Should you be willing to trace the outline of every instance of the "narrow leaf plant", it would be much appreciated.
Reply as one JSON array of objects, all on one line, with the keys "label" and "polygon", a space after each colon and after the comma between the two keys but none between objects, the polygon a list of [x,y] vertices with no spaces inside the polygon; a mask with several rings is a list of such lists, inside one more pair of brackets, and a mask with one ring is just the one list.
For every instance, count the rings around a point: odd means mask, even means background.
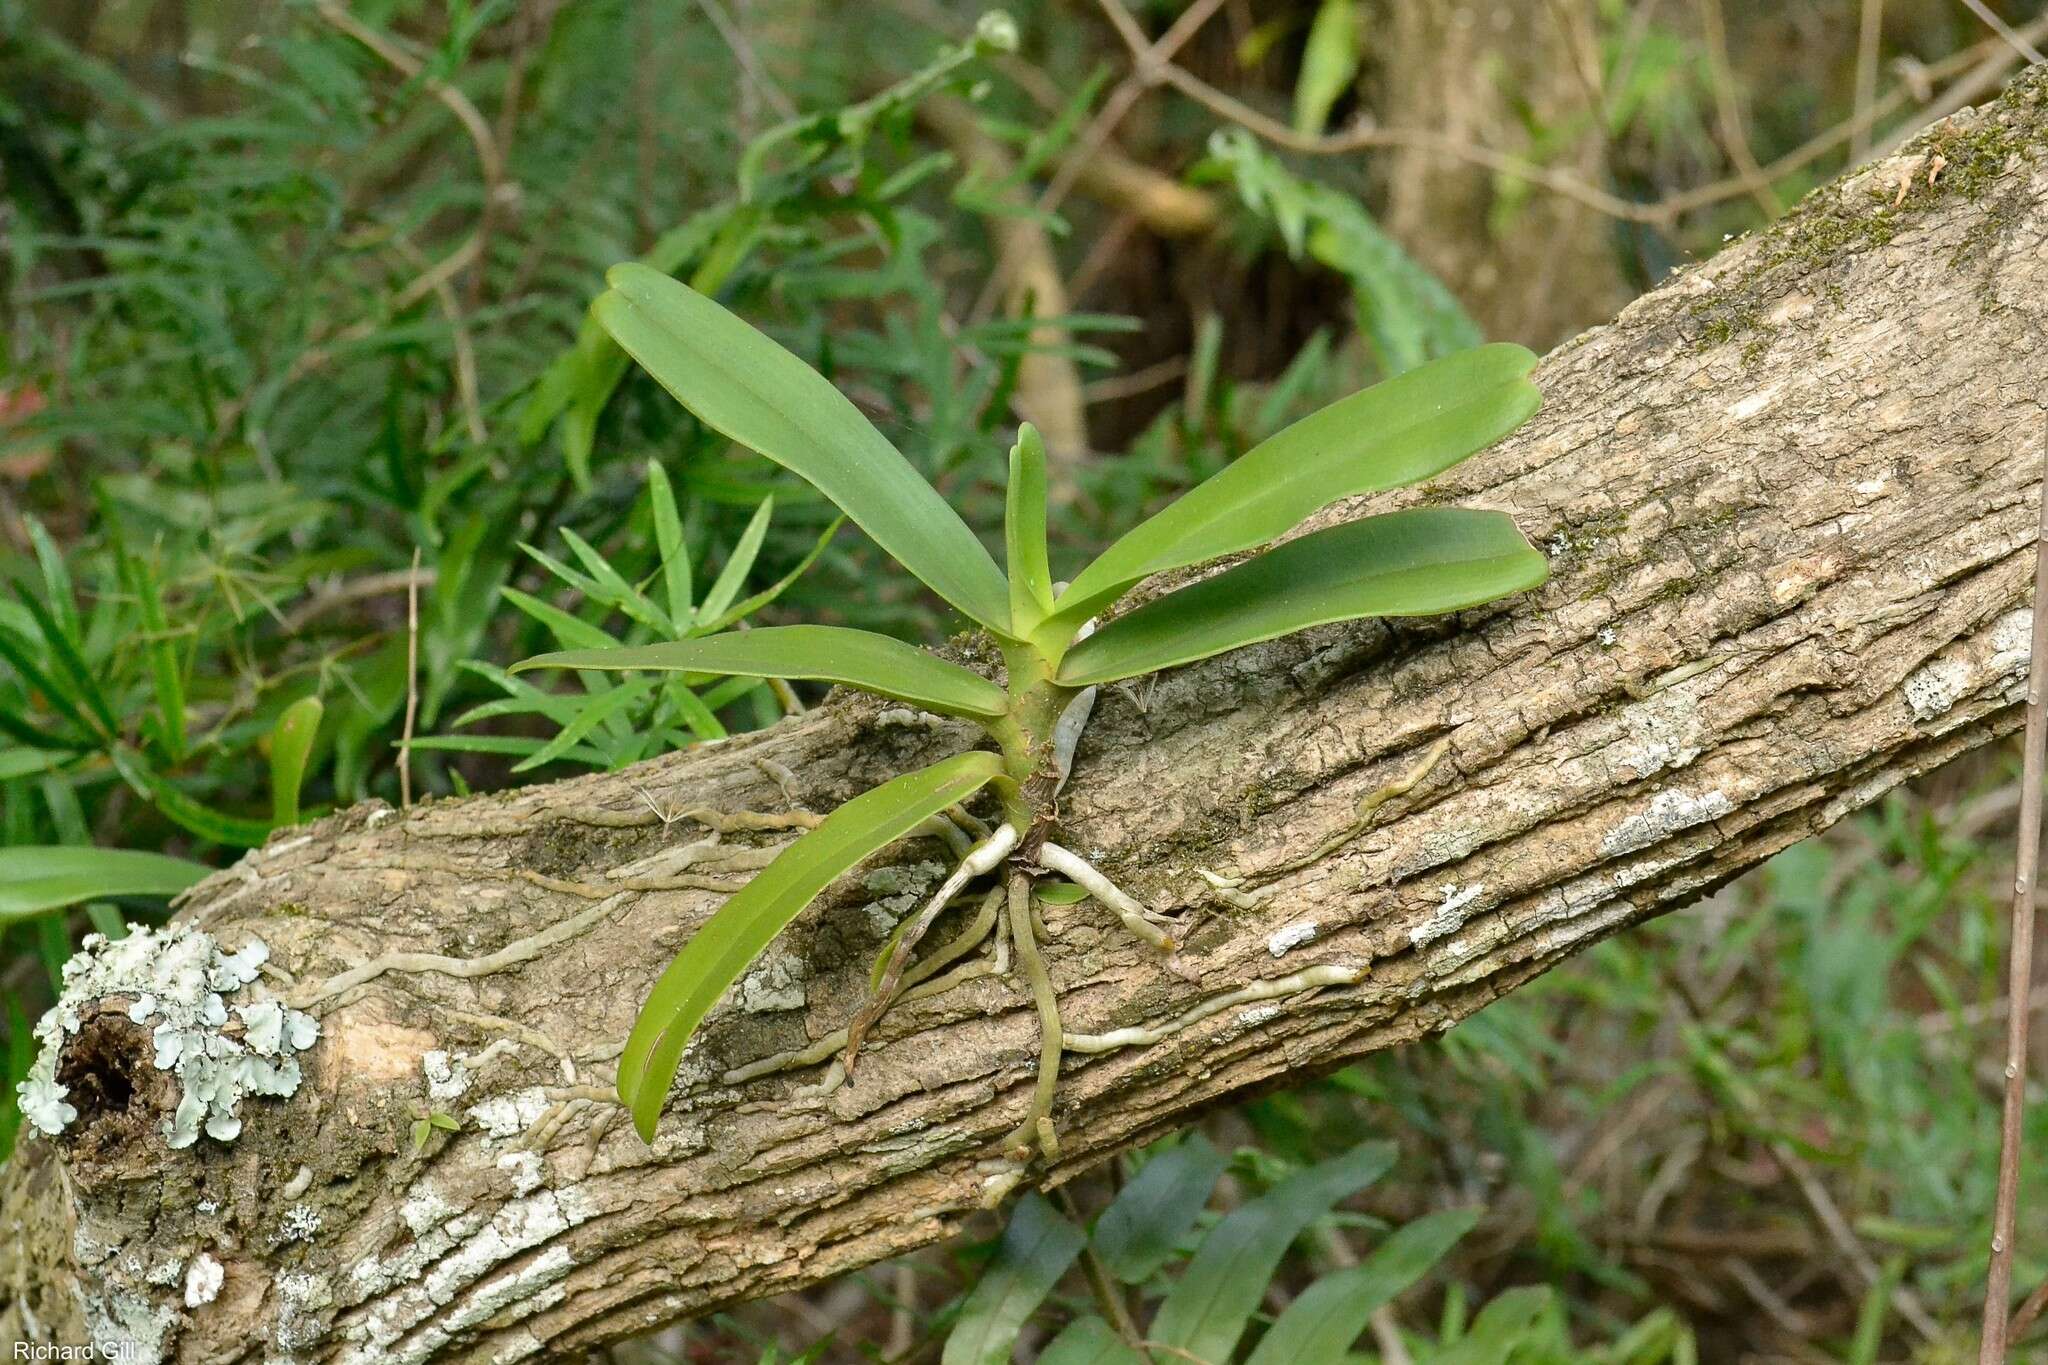
[{"label": "narrow leaf plant", "polygon": [[[921,935],[976,878],[997,877],[980,933],[1001,917],[1042,1018],[1044,1045],[1032,1106],[1008,1145],[1017,1152],[1058,1150],[1050,1112],[1063,1037],[1032,904],[1034,882],[1051,871],[1096,896],[1153,947],[1172,950],[1172,931],[1075,852],[1059,845],[1055,801],[1098,687],[1335,621],[1453,612],[1538,586],[1548,565],[1503,513],[1431,505],[1364,517],[1272,544],[1334,501],[1430,478],[1504,436],[1537,409],[1532,354],[1517,345],[1489,344],[1432,362],[1339,401],[1277,433],[1116,541],[1066,585],[1053,582],[1048,558],[1046,450],[1034,429],[1023,425],[1009,459],[1004,572],[956,512],[844,395],[798,358],[703,294],[643,264],[617,266],[592,313],[623,349],[704,424],[807,479],[923,583],[994,637],[1005,666],[1000,681],[891,638],[844,628],[790,624],[631,647],[575,648],[527,660],[520,668],[615,669],[835,682],[978,724],[990,746],[886,782],[832,812],[727,901],[682,948],[647,998],[620,1059],[618,1095],[650,1142],[686,1045],[709,1010],[792,919],[845,871],[986,789],[1000,811],[996,825],[881,951],[870,997],[849,1026],[843,1059],[850,1071],[864,1033],[927,964],[909,965]],[[1251,551],[1249,558],[1118,614],[1116,604],[1146,578]]]}]

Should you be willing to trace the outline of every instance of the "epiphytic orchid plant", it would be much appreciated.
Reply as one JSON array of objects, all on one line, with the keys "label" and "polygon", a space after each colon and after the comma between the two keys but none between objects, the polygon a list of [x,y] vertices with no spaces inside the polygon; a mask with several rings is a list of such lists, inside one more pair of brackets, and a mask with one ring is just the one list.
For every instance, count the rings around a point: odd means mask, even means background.
[{"label": "epiphytic orchid plant", "polygon": [[[1010,455],[1006,523],[1007,575],[952,508],[846,397],[802,361],[707,297],[645,265],[614,269],[594,314],[620,345],[702,422],[810,481],[914,575],[993,636],[1007,667],[1003,683],[888,636],[836,627],[791,624],[645,646],[558,651],[520,666],[639,670],[835,682],[979,724],[991,744],[887,782],[845,803],[786,848],[696,931],[651,990],[620,1058],[618,1094],[650,1141],[685,1047],[704,1016],[790,921],[846,870],[984,790],[994,793],[1000,820],[881,950],[869,998],[846,1032],[849,1068],[866,1031],[906,986],[931,974],[910,959],[926,930],[975,878],[1003,874],[982,918],[984,936],[1005,893],[1007,929],[1042,1018],[1044,1043],[1034,1101],[1011,1146],[1057,1151],[1050,1115],[1062,1038],[1054,993],[1044,968],[1032,900],[1034,878],[1052,872],[1097,898],[1155,948],[1172,949],[1168,928],[1085,859],[1056,843],[1056,797],[1098,686],[1181,665],[1328,622],[1454,612],[1539,585],[1548,565],[1504,513],[1437,506],[1415,507],[1338,524],[1270,546],[1309,515],[1341,498],[1415,483],[1450,467],[1511,431],[1538,407],[1528,350],[1497,343],[1443,358],[1329,405],[1274,435],[1119,539],[1064,587],[1053,583],[1048,563],[1046,456],[1036,431],[1024,425]],[[1145,578],[1251,550],[1251,557],[1093,626]],[[959,957],[958,941],[935,956]]]}]

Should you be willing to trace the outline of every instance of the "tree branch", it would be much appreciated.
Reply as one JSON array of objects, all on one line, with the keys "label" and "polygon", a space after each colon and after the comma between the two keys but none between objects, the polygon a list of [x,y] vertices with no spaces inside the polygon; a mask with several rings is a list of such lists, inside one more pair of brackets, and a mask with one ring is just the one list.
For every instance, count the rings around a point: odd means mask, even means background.
[{"label": "tree branch", "polygon": [[[1438,1031],[1605,936],[1687,902],[1916,775],[2017,727],[2028,652],[2027,592],[2048,366],[2048,78],[2030,72],[1992,109],[1950,119],[1891,161],[1814,194],[1777,226],[1684,273],[1542,363],[1545,409],[1509,441],[1396,504],[1437,496],[1509,509],[1554,562],[1542,591],[1452,619],[1329,627],[1172,673],[1145,700],[1107,690],[1064,796],[1062,842],[1184,930],[1164,960],[1093,903],[1043,907],[1063,1029],[1115,1047],[1067,1053],[1053,1117],[1064,1157],[1053,1170],[1014,1165],[997,1146],[1030,1107],[1041,1021],[997,936],[954,987],[899,1004],[868,1038],[854,1086],[828,1068],[748,1069],[845,1026],[888,929],[943,873],[942,843],[914,841],[827,893],[704,1026],[650,1149],[615,1119],[602,1089],[644,990],[687,934],[807,816],[973,740],[970,730],[886,704],[844,697],[768,730],[607,775],[399,811],[368,805],[284,834],[194,891],[178,915],[233,949],[261,937],[283,991],[385,963],[316,1005],[323,1027],[297,1095],[244,1101],[240,1136],[166,1151],[146,1034],[116,1001],[91,1009],[96,1050],[67,1047],[63,1073],[98,1090],[60,1139],[32,1138],[0,1178],[0,1336],[138,1344],[133,1359],[391,1361],[553,1359],[730,1302],[802,1286],[937,1240],[1010,1189],[1056,1183],[1215,1104]],[[1357,811],[1444,740],[1446,755],[1351,838]],[[187,1308],[181,1287],[203,1253],[225,1269],[217,1298]],[[408,1131],[428,1108],[460,1121],[416,1153]]]}]

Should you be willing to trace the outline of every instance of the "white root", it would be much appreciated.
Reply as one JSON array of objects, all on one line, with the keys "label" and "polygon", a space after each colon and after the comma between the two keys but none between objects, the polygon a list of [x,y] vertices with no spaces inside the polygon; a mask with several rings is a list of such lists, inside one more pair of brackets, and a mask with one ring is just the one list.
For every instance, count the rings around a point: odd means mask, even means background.
[{"label": "white root", "polygon": [[1230,1008],[1333,986],[1352,986],[1365,978],[1370,968],[1360,965],[1331,964],[1312,967],[1287,976],[1264,980],[1201,1002],[1165,1024],[1154,1027],[1130,1027],[1102,1034],[1064,1034],[1062,1042],[1065,1050],[1086,1053],[1102,1053],[1135,1046],[1151,1046],[1204,1019]]},{"label": "white root", "polygon": [[1104,874],[1083,858],[1059,845],[1049,842],[1041,845],[1037,853],[1037,862],[1047,869],[1058,873],[1084,888],[1093,897],[1114,912],[1131,932],[1162,952],[1172,952],[1176,946],[1172,937],[1155,922],[1159,917],[1117,886]]}]

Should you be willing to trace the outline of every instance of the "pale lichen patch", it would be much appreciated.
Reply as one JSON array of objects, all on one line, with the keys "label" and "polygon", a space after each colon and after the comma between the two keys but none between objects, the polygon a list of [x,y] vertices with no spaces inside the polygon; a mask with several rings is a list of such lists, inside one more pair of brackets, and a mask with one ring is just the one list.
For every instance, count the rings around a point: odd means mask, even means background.
[{"label": "pale lichen patch", "polygon": [[1272,957],[1280,958],[1293,949],[1314,941],[1319,932],[1319,926],[1315,920],[1302,920],[1285,926],[1271,934],[1266,941],[1267,950]]},{"label": "pale lichen patch", "polygon": [[1698,795],[1674,789],[1659,791],[1646,809],[1624,818],[1607,835],[1602,843],[1603,856],[1613,857],[1646,848],[1675,833],[1728,814],[1733,810],[1732,801],[1718,789]]},{"label": "pale lichen patch", "polygon": [[184,1304],[190,1310],[213,1302],[217,1298],[225,1279],[223,1266],[208,1253],[201,1252],[191,1263],[186,1272],[184,1287]]},{"label": "pale lichen patch", "polygon": [[1970,681],[1970,668],[1961,659],[1943,658],[1928,662],[1908,676],[1902,689],[1911,713],[1917,721],[1928,721],[1948,713],[1968,690]]},{"label": "pale lichen patch", "polygon": [[[151,1062],[156,1069],[175,1073],[181,1084],[181,1098],[160,1129],[170,1148],[190,1147],[202,1130],[222,1143],[240,1133],[239,1102],[247,1095],[287,1097],[297,1091],[302,1076],[296,1054],[309,1049],[320,1035],[318,1022],[285,1006],[254,983],[269,949],[255,938],[233,953],[224,952],[209,934],[185,924],[138,929],[116,941],[93,933],[63,969],[64,992],[35,1028],[41,1051],[17,1090],[25,1117],[40,1130],[54,1137],[79,1116],[58,1076],[60,1056],[99,1001],[126,998],[125,1015],[132,1024],[150,1028]],[[238,1032],[230,1033],[227,996],[247,989],[251,998],[232,1007],[241,1024]]]},{"label": "pale lichen patch", "polygon": [[1409,931],[1410,942],[1419,947],[1426,945],[1459,927],[1465,920],[1464,910],[1485,891],[1484,883],[1475,883],[1461,889],[1454,883],[1447,883],[1442,888],[1443,900],[1429,918]]}]

